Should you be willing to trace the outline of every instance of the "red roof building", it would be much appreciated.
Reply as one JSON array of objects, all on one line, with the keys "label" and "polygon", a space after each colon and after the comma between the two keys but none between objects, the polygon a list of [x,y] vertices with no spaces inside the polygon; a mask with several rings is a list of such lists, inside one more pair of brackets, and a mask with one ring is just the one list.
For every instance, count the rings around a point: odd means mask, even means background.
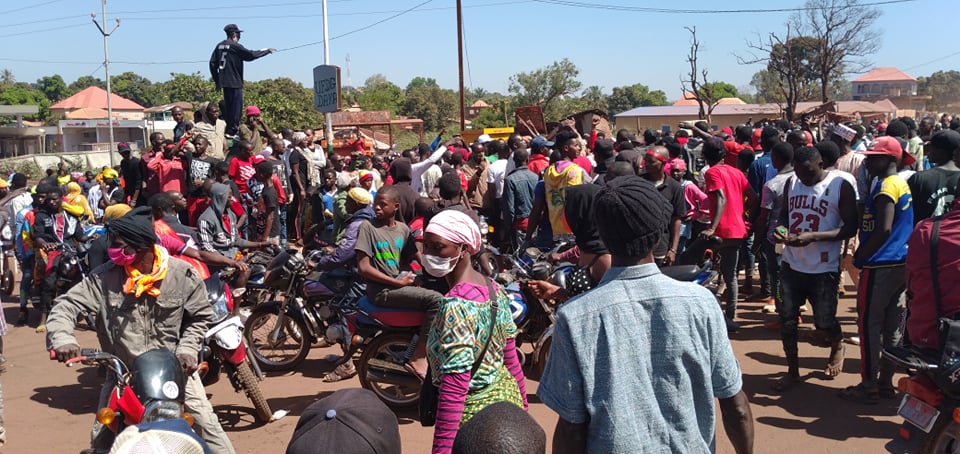
[{"label": "red roof building", "polygon": [[[72,112],[84,109],[98,109],[107,110],[107,91],[95,86],[91,86],[51,106],[50,110],[52,115],[61,115],[65,117]],[[111,93],[111,101],[114,118],[133,120],[140,120],[144,118],[144,107],[130,100]]]},{"label": "red roof building", "polygon": [[917,79],[894,67],[882,67],[874,69],[852,81],[852,96],[854,101],[877,101],[883,99],[888,99],[901,108],[907,109],[924,110],[925,102],[930,98],[926,96],[917,96]]}]

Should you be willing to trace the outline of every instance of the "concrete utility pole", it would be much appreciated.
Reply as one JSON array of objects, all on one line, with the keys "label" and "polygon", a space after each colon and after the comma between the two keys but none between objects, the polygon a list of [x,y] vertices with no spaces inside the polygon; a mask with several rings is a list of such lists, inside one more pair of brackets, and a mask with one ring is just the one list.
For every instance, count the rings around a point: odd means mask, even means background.
[{"label": "concrete utility pole", "polygon": [[[322,0],[322,23],[323,31],[324,53],[324,65],[330,65],[330,52],[328,28],[327,5],[327,0]],[[332,124],[332,116],[330,112],[326,112],[324,115],[325,119],[325,126],[324,131],[327,142],[327,153],[328,157],[333,154],[334,146],[333,144],[334,140]]]},{"label": "concrete utility pole", "polygon": [[108,38],[120,26],[120,18],[115,19],[116,23],[113,29],[108,32],[103,28],[107,25],[106,10],[106,0],[102,0],[102,15],[103,27],[96,19],[96,13],[91,13],[92,20],[103,36],[104,58],[104,63],[106,82],[108,119],[109,141],[108,149],[111,168],[115,167],[114,150],[114,137],[111,96],[112,97],[109,67]]}]

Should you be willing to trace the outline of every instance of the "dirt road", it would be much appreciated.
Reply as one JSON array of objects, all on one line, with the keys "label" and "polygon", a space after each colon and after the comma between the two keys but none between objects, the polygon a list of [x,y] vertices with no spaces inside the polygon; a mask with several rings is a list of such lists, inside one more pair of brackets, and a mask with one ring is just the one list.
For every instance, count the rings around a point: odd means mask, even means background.
[{"label": "dirt road", "polygon": [[[742,331],[733,337],[733,345],[743,370],[744,388],[751,401],[755,420],[756,452],[878,453],[895,436],[900,419],[895,417],[897,400],[884,401],[877,406],[860,406],[836,398],[837,390],[856,383],[859,360],[859,349],[848,344],[843,376],[828,381],[821,371],[827,351],[804,343],[800,345],[801,365],[807,381],[782,396],[772,392],[768,383],[786,369],[778,334],[767,331],[761,325],[773,316],[761,314],[759,303],[742,303]],[[8,443],[0,453],[72,453],[87,446],[101,380],[93,367],[69,368],[48,359],[44,349],[43,335],[35,333],[33,327],[12,327],[4,340],[8,371],[1,376]],[[243,395],[235,393],[226,378],[206,390],[238,453],[270,453],[283,452],[303,409],[312,402],[338,389],[360,386],[356,378],[333,384],[322,382],[320,378],[331,369],[323,357],[337,352],[336,348],[314,349],[298,372],[271,376],[260,384],[272,408],[289,410],[291,414],[280,420],[266,425],[256,423],[250,405]],[[420,427],[413,413],[402,413],[399,417],[404,453],[429,452],[433,429]],[[536,382],[528,382],[532,414],[551,438],[557,416],[535,398]],[[855,335],[854,299],[841,299],[840,316],[846,335]],[[718,418],[717,452],[733,453]],[[83,346],[97,346],[94,333],[80,330],[79,338]],[[16,320],[17,307],[9,302],[4,304],[7,321]],[[624,396],[626,400],[644,396]],[[808,320],[802,327],[811,328]]]}]

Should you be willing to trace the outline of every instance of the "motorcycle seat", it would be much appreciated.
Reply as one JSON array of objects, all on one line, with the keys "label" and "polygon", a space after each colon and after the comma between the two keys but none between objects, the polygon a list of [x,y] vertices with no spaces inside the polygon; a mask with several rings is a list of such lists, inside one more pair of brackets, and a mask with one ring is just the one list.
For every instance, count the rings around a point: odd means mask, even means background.
[{"label": "motorcycle seat", "polygon": [[250,268],[250,276],[258,276],[264,274],[266,271],[266,267],[262,264],[253,264]]},{"label": "motorcycle seat", "polygon": [[387,326],[399,328],[408,328],[419,327],[423,322],[424,312],[417,309],[396,308],[377,306],[364,295],[358,302],[358,309],[376,320],[372,320],[368,317],[360,316],[359,323],[374,324],[381,323]]},{"label": "motorcycle seat", "polygon": [[675,280],[683,282],[692,282],[694,279],[701,271],[700,267],[696,265],[680,265],[674,266],[664,267],[660,269],[661,273]]}]

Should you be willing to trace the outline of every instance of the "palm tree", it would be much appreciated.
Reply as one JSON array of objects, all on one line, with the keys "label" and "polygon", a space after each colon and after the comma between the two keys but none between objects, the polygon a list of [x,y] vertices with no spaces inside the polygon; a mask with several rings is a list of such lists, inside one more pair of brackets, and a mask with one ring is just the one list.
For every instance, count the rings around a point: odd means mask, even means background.
[{"label": "palm tree", "polygon": [[0,73],[0,84],[5,85],[12,85],[16,83],[16,79],[12,72],[8,69],[3,69]]},{"label": "palm tree", "polygon": [[606,110],[607,106],[607,96],[603,94],[602,87],[594,85],[592,86],[586,87],[582,93],[582,97],[588,104],[589,108],[594,109]]}]

